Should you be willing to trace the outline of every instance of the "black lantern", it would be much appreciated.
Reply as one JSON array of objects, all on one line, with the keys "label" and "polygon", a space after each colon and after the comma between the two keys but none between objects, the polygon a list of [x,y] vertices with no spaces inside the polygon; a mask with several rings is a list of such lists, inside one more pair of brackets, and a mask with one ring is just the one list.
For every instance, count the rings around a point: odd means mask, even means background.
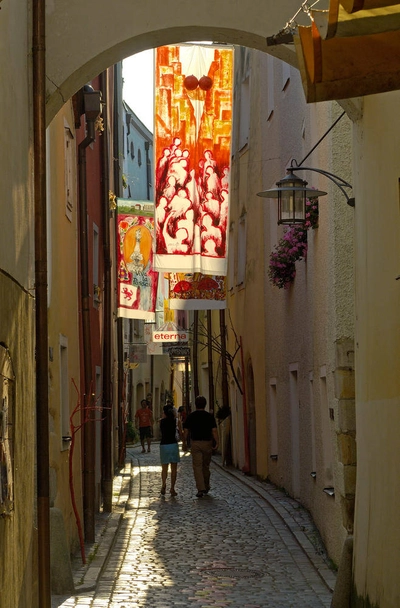
[{"label": "black lantern", "polygon": [[273,188],[261,192],[257,192],[257,196],[261,196],[265,198],[278,198],[278,224],[304,224],[306,220],[306,198],[317,198],[326,194],[323,190],[315,190],[312,188],[307,188],[307,182],[294,175],[294,171],[313,171],[330,179],[343,193],[349,206],[354,208],[355,204],[354,197],[350,197],[344,188],[352,188],[351,184],[347,182],[333,173],[312,167],[305,167],[298,165],[294,159],[292,165],[287,171],[287,175],[281,181],[276,182],[277,188]]},{"label": "black lantern", "polygon": [[288,225],[299,224],[304,224],[306,220],[306,199],[310,197],[316,198],[327,194],[326,192],[313,189],[307,187],[307,182],[293,174],[294,167],[287,170],[287,175],[281,180],[276,183],[277,188],[275,188],[257,193],[258,196],[268,198],[278,198],[278,224],[284,224]]}]

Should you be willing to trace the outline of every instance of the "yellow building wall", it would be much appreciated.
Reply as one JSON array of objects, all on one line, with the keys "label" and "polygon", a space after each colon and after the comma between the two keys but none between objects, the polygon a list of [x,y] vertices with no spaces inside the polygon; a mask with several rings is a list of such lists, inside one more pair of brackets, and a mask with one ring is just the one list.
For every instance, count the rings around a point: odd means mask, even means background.
[{"label": "yellow building wall", "polygon": [[395,279],[400,275],[400,218],[399,195],[400,161],[400,92],[365,97],[363,103],[363,118],[355,127],[356,249],[356,406],[358,462],[353,573],[355,593],[359,600],[358,606],[376,606],[380,608],[392,608],[400,605],[400,580],[398,574],[398,561],[400,542],[400,496],[398,470],[398,457],[400,446],[400,281]]},{"label": "yellow building wall", "polygon": [[[62,511],[67,539],[72,554],[78,546],[78,535],[75,517],[72,507],[69,479],[69,460],[71,448],[71,441],[63,441],[62,436],[71,434],[68,425],[68,415],[62,414],[62,390],[69,402],[69,413],[72,413],[80,398],[73,384],[80,386],[80,366],[78,304],[78,225],[76,191],[76,160],[74,132],[74,119],[71,103],[67,103],[54,119],[48,129],[47,138],[48,172],[48,195],[47,193],[49,236],[48,246],[49,304],[49,408],[50,430],[50,505],[58,508]],[[77,430],[75,437],[75,443],[73,457],[73,484],[78,508],[82,517],[81,448],[82,430]],[[70,153],[70,183],[72,187],[70,194],[70,210],[66,214],[67,196],[66,168],[68,164],[66,157]],[[81,422],[81,415],[79,411],[74,417],[74,424],[78,427]],[[61,362],[61,347],[68,361]],[[69,144],[70,152],[66,152],[66,140]],[[63,390],[61,386],[63,374],[65,384]]]}]

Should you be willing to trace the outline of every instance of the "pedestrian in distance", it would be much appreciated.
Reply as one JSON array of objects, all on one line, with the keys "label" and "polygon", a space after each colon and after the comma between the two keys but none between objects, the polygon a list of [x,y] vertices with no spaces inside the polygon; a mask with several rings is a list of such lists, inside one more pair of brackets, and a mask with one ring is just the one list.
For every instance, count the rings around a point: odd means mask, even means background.
[{"label": "pedestrian in distance", "polygon": [[173,407],[166,405],[163,409],[164,416],[160,421],[160,431],[161,435],[160,444],[160,459],[162,470],[161,474],[162,480],[161,494],[163,497],[166,493],[166,487],[169,465],[171,465],[171,474],[170,493],[173,498],[177,495],[175,487],[177,476],[177,465],[180,461],[179,448],[177,434],[177,421]]},{"label": "pedestrian in distance", "polygon": [[186,443],[190,432],[191,444],[192,463],[197,492],[196,497],[201,498],[210,491],[210,464],[213,451],[218,449],[219,439],[216,421],[214,415],[205,410],[206,404],[206,399],[202,395],[195,398],[195,411],[189,414],[184,424],[185,441]]},{"label": "pedestrian in distance", "polygon": [[151,452],[151,444],[153,421],[153,417],[152,410],[148,407],[148,403],[145,399],[141,399],[141,408],[138,409],[135,415],[136,426],[139,430],[140,440],[142,447],[142,453],[145,453],[145,442],[147,442],[147,452]]},{"label": "pedestrian in distance", "polygon": [[188,446],[186,442],[185,434],[183,432],[183,426],[185,421],[187,417],[187,414],[184,406],[180,406],[178,409],[178,417],[180,428],[182,440],[182,448],[184,452],[188,452]]}]

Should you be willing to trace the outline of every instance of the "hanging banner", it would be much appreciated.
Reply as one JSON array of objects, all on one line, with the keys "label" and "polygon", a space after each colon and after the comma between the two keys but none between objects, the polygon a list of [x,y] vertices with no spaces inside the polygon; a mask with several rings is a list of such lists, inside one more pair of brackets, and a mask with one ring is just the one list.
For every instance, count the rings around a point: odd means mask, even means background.
[{"label": "hanging banner", "polygon": [[156,224],[156,241],[155,268],[160,272],[200,272],[210,275],[226,275],[227,263],[230,155],[232,112],[233,64],[233,48],[192,44],[156,48],[155,70],[155,125],[154,142],[156,175],[155,180],[156,204],[155,220]]},{"label": "hanging banner", "polygon": [[169,273],[170,284],[169,289],[169,305],[172,310],[213,310],[226,308],[226,276],[210,276],[199,273],[190,274],[186,273]]},{"label": "hanging banner", "polygon": [[155,311],[158,277],[158,273],[153,270],[154,213],[154,206],[153,202],[135,201],[124,199],[117,199],[117,237],[118,241],[117,254],[117,261],[118,317],[142,319],[151,321],[155,319]]},{"label": "hanging banner", "polygon": [[129,364],[136,363],[147,363],[147,348],[145,344],[132,344],[129,348]]}]

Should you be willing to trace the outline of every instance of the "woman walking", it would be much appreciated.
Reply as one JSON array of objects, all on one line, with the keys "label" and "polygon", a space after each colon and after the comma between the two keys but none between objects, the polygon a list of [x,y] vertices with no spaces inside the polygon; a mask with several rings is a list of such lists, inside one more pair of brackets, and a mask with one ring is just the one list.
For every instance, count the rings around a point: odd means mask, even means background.
[{"label": "woman walking", "polygon": [[162,480],[161,495],[165,496],[169,464],[171,464],[171,480],[170,493],[172,497],[176,496],[175,486],[177,475],[177,464],[180,460],[179,449],[177,435],[177,420],[173,406],[168,405],[163,407],[164,416],[160,422],[160,430],[161,434],[160,447],[160,458],[162,469]]}]

